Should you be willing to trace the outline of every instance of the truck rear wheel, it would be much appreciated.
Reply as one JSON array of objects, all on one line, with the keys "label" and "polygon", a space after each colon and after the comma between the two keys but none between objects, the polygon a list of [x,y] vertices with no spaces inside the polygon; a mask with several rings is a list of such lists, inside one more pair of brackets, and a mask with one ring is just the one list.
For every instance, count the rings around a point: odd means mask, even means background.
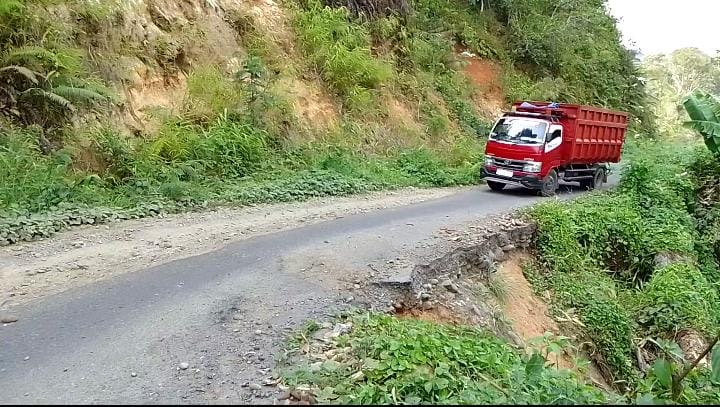
[{"label": "truck rear wheel", "polygon": [[601,187],[605,180],[606,175],[605,174],[605,170],[601,168],[598,168],[595,172],[593,177],[592,184],[592,189],[600,188]]},{"label": "truck rear wheel", "polygon": [[591,179],[585,179],[580,181],[581,188],[585,189],[594,190],[592,189],[600,188],[605,181],[605,169],[599,168],[595,170]]},{"label": "truck rear wheel", "polygon": [[551,170],[545,178],[543,179],[540,191],[539,191],[541,195],[545,197],[549,197],[554,196],[559,185],[558,176],[556,170]]},{"label": "truck rear wheel", "polygon": [[487,181],[487,184],[490,189],[494,191],[499,191],[503,190],[506,185],[506,184],[499,182],[491,181]]}]

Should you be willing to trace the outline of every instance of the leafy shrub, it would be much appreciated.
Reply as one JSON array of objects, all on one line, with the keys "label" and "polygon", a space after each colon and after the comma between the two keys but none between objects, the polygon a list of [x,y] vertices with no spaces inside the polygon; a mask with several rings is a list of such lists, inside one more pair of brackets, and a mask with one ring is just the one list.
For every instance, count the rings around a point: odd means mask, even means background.
[{"label": "leafy shrub", "polygon": [[693,265],[680,263],[671,265],[655,272],[647,287],[642,294],[642,302],[643,306],[639,320],[653,332],[676,332],[687,329],[692,329],[712,335],[720,326],[720,315],[718,311],[720,304],[720,300],[717,293],[708,282],[703,274]]},{"label": "leafy shrub", "polygon": [[519,354],[511,347],[488,333],[469,327],[457,327],[378,315],[354,317],[352,332],[338,339],[338,347],[348,346],[342,356],[342,363],[327,363],[316,373],[303,369],[288,373],[285,377],[289,384],[311,382],[321,388],[319,401],[346,404],[395,404],[399,403],[466,404],[607,403],[607,397],[596,388],[582,383],[573,372],[546,367],[546,360],[539,353],[529,357]]},{"label": "leafy shrub", "polygon": [[347,9],[343,8],[335,9],[324,7],[317,1],[310,1],[307,8],[296,13],[295,22],[300,43],[315,68],[340,96],[349,99],[354,95],[355,99],[378,87],[392,77],[392,69],[390,65],[372,55],[370,48],[370,38],[366,27],[350,21]]},{"label": "leafy shrub", "polygon": [[205,132],[195,151],[195,158],[206,163],[207,167],[217,174],[233,176],[245,176],[254,172],[270,159],[272,152],[269,146],[269,134],[247,123],[224,120],[219,120]]},{"label": "leafy shrub", "polygon": [[420,183],[435,186],[446,186],[452,184],[451,178],[444,169],[442,164],[437,158],[432,156],[427,150],[420,149],[401,153],[396,162],[399,169],[406,174],[418,180]]}]

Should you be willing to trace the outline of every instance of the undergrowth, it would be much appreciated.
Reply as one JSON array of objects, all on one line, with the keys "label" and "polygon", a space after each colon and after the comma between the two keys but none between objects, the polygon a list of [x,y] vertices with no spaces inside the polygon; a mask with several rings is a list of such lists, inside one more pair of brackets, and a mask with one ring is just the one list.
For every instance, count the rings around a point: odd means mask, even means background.
[{"label": "undergrowth", "polygon": [[526,354],[486,332],[469,327],[459,327],[373,314],[352,316],[352,331],[333,340],[335,355],[332,360],[286,369],[283,382],[292,387],[310,384],[316,391],[318,402],[344,404],[536,404],[605,403],[613,399],[601,391],[583,382],[573,371],[556,369],[539,353]]},{"label": "undergrowth", "polygon": [[[537,247],[543,267],[533,282],[539,289],[551,291],[556,306],[562,309],[574,309],[582,324],[581,330],[596,346],[596,361],[608,367],[618,388],[641,392],[653,375],[646,376],[638,365],[637,350],[644,338],[658,338],[671,341],[684,332],[693,331],[711,338],[720,332],[720,294],[717,277],[718,253],[706,248],[717,243],[717,235],[710,238],[708,226],[698,215],[705,213],[699,207],[713,207],[717,205],[700,199],[708,171],[713,168],[704,153],[689,147],[643,144],[640,151],[625,167],[619,188],[612,192],[597,194],[565,204],[554,203],[541,205],[531,211],[539,224]],[[701,392],[683,401],[690,402],[706,396]]]}]

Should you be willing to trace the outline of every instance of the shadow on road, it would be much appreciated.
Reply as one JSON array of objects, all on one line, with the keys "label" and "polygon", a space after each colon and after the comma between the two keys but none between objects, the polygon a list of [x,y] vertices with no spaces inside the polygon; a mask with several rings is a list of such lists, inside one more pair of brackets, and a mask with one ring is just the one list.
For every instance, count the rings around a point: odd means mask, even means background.
[{"label": "shadow on road", "polygon": [[[486,186],[484,186],[489,192],[497,194],[511,195],[521,197],[525,196],[530,197],[538,197],[538,191],[528,189],[520,187],[508,186],[501,191],[496,192],[491,190]],[[559,195],[566,195],[587,192],[587,188],[582,187],[576,183],[562,183],[562,181],[556,194]],[[603,187],[601,190],[605,189],[607,187]]]}]

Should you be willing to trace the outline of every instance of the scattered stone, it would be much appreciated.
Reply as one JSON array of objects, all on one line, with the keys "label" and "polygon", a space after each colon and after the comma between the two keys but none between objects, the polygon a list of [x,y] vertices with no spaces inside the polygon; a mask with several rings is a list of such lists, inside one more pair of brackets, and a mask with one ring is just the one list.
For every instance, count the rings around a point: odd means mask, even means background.
[{"label": "scattered stone", "polygon": [[189,368],[189,363],[185,362],[183,362],[179,364],[179,368],[182,370],[185,370]]},{"label": "scattered stone", "polygon": [[421,300],[426,301],[430,299],[431,297],[432,296],[428,293],[422,292],[420,298],[421,296]]},{"label": "scattered stone", "polygon": [[0,323],[12,323],[17,322],[19,318],[17,316],[13,315],[0,315]]},{"label": "scattered stone", "polygon": [[262,388],[262,386],[260,384],[256,383],[253,383],[249,384],[249,386],[250,389],[255,391],[263,389]]},{"label": "scattered stone", "polygon": [[29,356],[25,356],[23,359],[25,361],[27,361],[31,358]]},{"label": "scattered stone", "polygon": [[135,372],[131,372],[131,377],[137,377],[137,373]]},{"label": "scattered stone", "polygon": [[512,244],[508,244],[504,246],[503,245],[502,249],[504,252],[508,252],[514,250],[515,250],[515,246]]},{"label": "scattered stone", "polygon": [[459,292],[458,288],[450,279],[443,281],[442,286],[448,291],[452,293],[457,293]]},{"label": "scattered stone", "polygon": [[258,329],[259,330],[255,330],[254,332],[256,335],[260,335],[264,332],[262,330]]},{"label": "scattered stone", "polygon": [[75,241],[71,243],[72,246],[78,248],[83,247],[85,246],[85,242],[81,241]]},{"label": "scattered stone", "polygon": [[291,396],[291,395],[289,391],[284,391],[278,395],[277,399],[280,400],[280,401],[289,399]]},{"label": "scattered stone", "polygon": [[435,285],[439,284],[439,281],[437,279],[433,278],[434,279],[430,279],[429,282],[430,284]]}]

